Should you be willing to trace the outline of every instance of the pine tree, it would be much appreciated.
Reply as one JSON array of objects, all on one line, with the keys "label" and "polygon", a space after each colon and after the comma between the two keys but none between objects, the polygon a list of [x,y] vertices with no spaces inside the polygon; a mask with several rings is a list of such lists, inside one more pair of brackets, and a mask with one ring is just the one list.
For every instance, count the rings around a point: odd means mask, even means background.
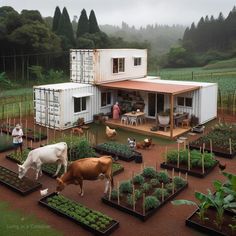
[{"label": "pine tree", "polygon": [[66,8],[64,6],[62,14],[59,21],[57,32],[57,34],[63,37],[70,45],[67,46],[73,46],[75,42],[74,37],[72,26],[69,16],[69,15]]},{"label": "pine tree", "polygon": [[100,32],[100,31],[97,21],[95,14],[93,10],[91,10],[89,17],[89,33],[95,33]]},{"label": "pine tree", "polygon": [[89,23],[86,11],[84,8],[81,12],[81,13],[78,23],[77,34],[76,32],[77,38],[78,38],[86,33],[89,33]]},{"label": "pine tree", "polygon": [[59,21],[61,16],[61,12],[59,7],[57,6],[55,10],[53,19],[52,30],[54,32],[56,32],[58,27]]}]

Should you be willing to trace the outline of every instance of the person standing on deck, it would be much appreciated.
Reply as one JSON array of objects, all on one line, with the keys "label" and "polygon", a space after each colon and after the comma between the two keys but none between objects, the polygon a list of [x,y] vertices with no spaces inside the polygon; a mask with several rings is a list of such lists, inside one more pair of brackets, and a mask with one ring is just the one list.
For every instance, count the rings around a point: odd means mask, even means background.
[{"label": "person standing on deck", "polygon": [[120,108],[118,103],[117,101],[113,107],[113,119],[118,120],[120,117]]}]

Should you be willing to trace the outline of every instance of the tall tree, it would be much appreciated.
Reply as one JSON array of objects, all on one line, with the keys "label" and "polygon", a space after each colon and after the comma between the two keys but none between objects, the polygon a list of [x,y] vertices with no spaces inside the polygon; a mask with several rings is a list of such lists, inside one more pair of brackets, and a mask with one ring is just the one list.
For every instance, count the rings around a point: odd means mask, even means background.
[{"label": "tall tree", "polygon": [[93,10],[91,10],[89,17],[89,33],[95,33],[100,32],[100,31],[97,21],[95,14]]},{"label": "tall tree", "polygon": [[74,35],[71,22],[69,16],[69,15],[66,8],[64,6],[62,13],[62,14],[59,21],[57,32],[57,34],[61,36],[65,39],[68,44],[66,47],[67,48],[73,47],[74,45]]},{"label": "tall tree", "polygon": [[86,11],[84,8],[81,12],[81,13],[78,23],[77,34],[76,32],[77,38],[78,38],[83,35],[87,33],[89,33],[89,22]]},{"label": "tall tree", "polygon": [[57,6],[55,10],[53,19],[52,30],[54,32],[56,32],[58,28],[59,21],[61,16],[61,12],[59,7]]}]

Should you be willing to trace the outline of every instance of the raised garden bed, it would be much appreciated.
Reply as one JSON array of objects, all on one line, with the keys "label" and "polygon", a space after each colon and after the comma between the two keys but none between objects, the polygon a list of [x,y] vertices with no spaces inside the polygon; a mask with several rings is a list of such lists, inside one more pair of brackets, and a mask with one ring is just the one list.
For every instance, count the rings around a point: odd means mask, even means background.
[{"label": "raised garden bed", "polygon": [[[117,157],[121,160],[129,162],[135,160],[137,153],[138,152],[133,151],[126,145],[113,142],[106,142],[108,143],[103,143],[98,145],[95,147],[94,148],[97,152],[101,154],[110,155],[116,158]],[[139,152],[138,154],[140,154]]]},{"label": "raised garden bed", "polygon": [[[30,149],[25,149],[23,152],[22,158],[19,152],[15,156],[15,153],[13,153],[6,155],[6,158],[19,164],[23,164],[23,163],[26,159],[28,155],[28,153],[32,150]],[[55,174],[57,168],[57,164],[43,164],[42,169],[43,173],[51,177],[55,178],[57,177],[53,175]],[[115,162],[114,161],[112,166],[113,168],[113,176],[118,174],[124,171],[124,167],[119,163]],[[64,167],[62,166],[58,174],[58,176],[61,176],[64,172]]]},{"label": "raised garden bed", "polygon": [[[171,150],[167,152],[167,160],[160,165],[161,168],[172,170],[173,169],[176,171],[184,173],[188,173],[190,175],[197,177],[202,178],[209,174],[215,167],[218,163],[218,162],[214,157],[214,155],[210,153],[204,152],[204,155],[198,150],[191,150],[188,155],[188,150],[184,150],[180,149],[178,154],[178,150]],[[188,156],[189,154],[190,162],[190,171],[188,168]],[[202,161],[204,156],[204,173],[203,172],[203,166]],[[178,165],[178,156],[179,154],[179,168]]]},{"label": "raised garden bed", "polygon": [[199,216],[199,210],[196,210],[186,221],[186,225],[197,230],[203,232],[208,234],[206,235],[223,236],[229,236],[236,235],[232,233],[232,231],[229,226],[231,223],[231,225],[235,224],[232,219],[236,214],[231,211],[225,211],[224,216],[224,222],[221,230],[219,230],[214,222],[215,220],[216,222],[216,210],[213,208],[209,208],[206,213],[206,216],[204,216],[210,219],[211,220],[205,220],[205,222],[204,224],[200,221]]},{"label": "raised garden bed", "polygon": [[78,224],[82,227],[96,235],[107,235],[111,234],[114,230],[118,228],[119,222],[115,221],[110,217],[104,214],[97,211],[92,210],[78,203],[67,198],[62,195],[58,195],[57,193],[53,193],[48,195],[40,200],[38,203],[48,208],[57,214],[66,218],[73,221]]},{"label": "raised garden bed", "polygon": [[102,202],[110,206],[127,213],[138,218],[143,221],[145,221],[151,216],[160,208],[172,199],[187,187],[188,185],[186,181],[180,177],[174,177],[174,181],[170,178],[166,172],[156,172],[152,167],[148,167],[144,169],[142,174],[137,175],[131,180],[125,181],[120,184],[117,188],[112,190],[110,197],[109,194],[103,197],[102,198]]},{"label": "raised garden bed", "polygon": [[3,152],[9,150],[14,149],[14,146],[12,142],[12,138],[11,136],[6,134],[2,132],[2,134],[0,131],[0,152]]},{"label": "raised garden bed", "polygon": [[204,144],[205,144],[205,151],[211,151],[211,145],[212,147],[212,152],[219,157],[232,158],[236,155],[236,124],[217,124],[209,133],[190,143],[190,149],[202,149]]},{"label": "raised garden bed", "polygon": [[24,177],[21,179],[18,178],[18,174],[2,166],[0,166],[0,183],[1,183],[12,189],[17,192],[23,195],[26,195],[42,187],[43,186],[39,183],[31,180],[26,177]]}]

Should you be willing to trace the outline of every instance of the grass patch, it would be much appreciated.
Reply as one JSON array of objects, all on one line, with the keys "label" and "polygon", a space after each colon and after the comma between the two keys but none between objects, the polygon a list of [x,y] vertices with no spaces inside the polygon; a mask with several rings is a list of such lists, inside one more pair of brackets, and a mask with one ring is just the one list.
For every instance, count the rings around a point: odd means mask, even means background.
[{"label": "grass patch", "polygon": [[41,235],[48,236],[60,236],[63,235],[59,232],[53,229],[48,225],[38,219],[33,215],[25,215],[22,213],[18,211],[14,211],[9,209],[9,205],[5,202],[0,202],[0,210],[1,214],[0,219],[0,229],[1,235],[11,235],[24,236],[28,235],[41,236]]},{"label": "grass patch", "polygon": [[31,95],[33,94],[33,90],[32,87],[30,88],[21,88],[6,90],[0,92],[0,97],[18,96],[25,95]]},{"label": "grass patch", "polygon": [[236,66],[236,58],[234,58],[232,59],[219,61],[212,63],[209,64],[203,67],[203,69],[220,69],[231,68],[235,68]]},{"label": "grass patch", "polygon": [[[124,143],[122,144],[127,144],[127,139],[131,137],[135,138],[136,141],[142,141],[146,138],[150,136],[151,135],[145,135],[130,131],[126,131],[126,130],[120,128],[116,128],[117,134],[117,135],[115,138],[115,142]],[[105,126],[106,125],[93,123],[89,125],[90,127],[90,131],[95,134],[97,133],[97,144],[107,142],[108,140],[105,133]],[[173,140],[162,138],[152,136],[152,142],[156,144],[161,145],[173,144],[174,142]]]}]

